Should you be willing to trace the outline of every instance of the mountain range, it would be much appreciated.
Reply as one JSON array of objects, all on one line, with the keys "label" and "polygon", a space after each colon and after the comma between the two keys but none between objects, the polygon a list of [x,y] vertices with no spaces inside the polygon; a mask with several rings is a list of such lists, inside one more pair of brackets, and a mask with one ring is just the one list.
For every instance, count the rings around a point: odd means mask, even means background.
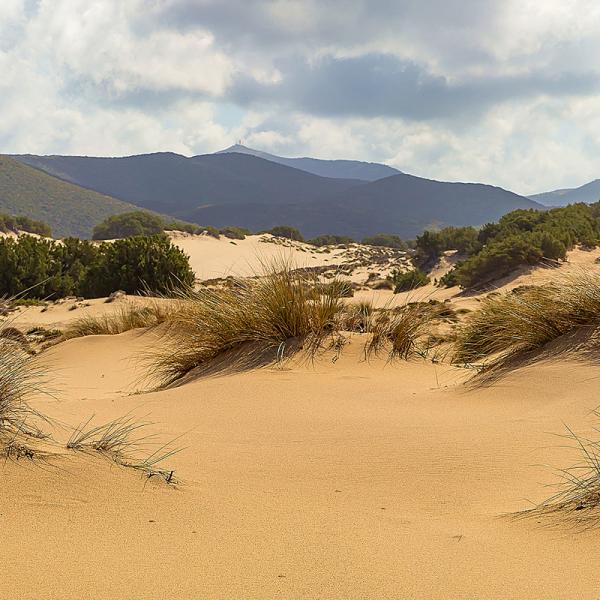
[{"label": "mountain range", "polygon": [[[539,203],[501,188],[482,184],[440,182],[405,174],[384,165],[354,161],[324,161],[317,159],[287,159],[237,146],[217,153],[188,157],[168,152],[116,158],[58,156],[14,155],[14,159],[57,182],[102,195],[101,212],[130,210],[132,205],[195,223],[219,227],[234,225],[256,230],[267,229],[280,224],[296,226],[308,237],[329,233],[353,236],[358,239],[378,232],[394,233],[410,239],[429,227],[452,225],[482,225],[518,208],[544,209]],[[322,173],[335,174],[326,177]]]},{"label": "mountain range", "polygon": [[598,179],[576,188],[571,188],[561,189],[529,196],[529,198],[546,206],[564,206],[568,204],[579,203],[593,203],[600,200],[600,179]]},{"label": "mountain range", "polygon": [[252,149],[240,144],[236,144],[219,152],[216,154],[231,153],[236,153],[252,155],[273,162],[305,171],[323,177],[347,179],[356,179],[366,181],[373,181],[401,173],[399,170],[384,164],[352,160],[326,160],[307,157],[295,158],[287,158]]}]

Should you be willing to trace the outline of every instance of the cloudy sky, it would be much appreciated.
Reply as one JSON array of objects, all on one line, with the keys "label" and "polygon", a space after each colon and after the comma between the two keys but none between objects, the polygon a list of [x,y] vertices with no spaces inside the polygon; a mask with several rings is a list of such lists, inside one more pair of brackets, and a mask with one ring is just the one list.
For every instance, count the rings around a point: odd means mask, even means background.
[{"label": "cloudy sky", "polygon": [[168,150],[190,155],[216,151],[242,139],[246,145],[279,154],[383,161],[410,173],[438,179],[489,182],[524,194],[578,184],[600,177],[600,3],[596,0],[0,0],[0,153],[119,155]]}]

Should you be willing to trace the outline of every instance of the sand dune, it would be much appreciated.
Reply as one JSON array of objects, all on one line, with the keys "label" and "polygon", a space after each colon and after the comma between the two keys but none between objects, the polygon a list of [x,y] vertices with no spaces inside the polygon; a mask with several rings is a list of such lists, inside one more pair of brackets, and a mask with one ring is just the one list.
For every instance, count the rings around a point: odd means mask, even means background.
[{"label": "sand dune", "polygon": [[[539,519],[515,520],[507,516],[545,500],[553,491],[545,486],[559,479],[553,468],[568,468],[577,458],[560,437],[566,423],[584,433],[590,429],[589,412],[597,406],[598,367],[589,355],[547,356],[530,365],[520,364],[487,385],[466,385],[472,371],[423,361],[389,363],[380,359],[364,362],[364,335],[353,334],[338,361],[326,354],[309,364],[293,358],[276,366],[192,380],[179,387],[156,391],[141,357],[162,341],[159,332],[139,330],[117,335],[73,339],[48,349],[37,358],[52,374],[53,396],[39,395],[33,404],[56,422],[54,437],[64,443],[71,427],[91,418],[98,424],[126,415],[153,422],[148,431],[185,448],[167,461],[179,480],[176,487],[141,475],[98,456],[67,452],[46,462],[5,462],[0,507],[4,559],[0,598],[121,599],[241,598],[263,600],[285,598],[337,599],[597,598],[600,551],[596,531],[575,532],[565,524]],[[57,326],[83,314],[100,314],[120,306],[99,300],[73,311],[63,304],[43,313],[36,306],[16,316],[19,323]],[[226,263],[244,273],[240,258],[202,250],[204,275],[215,274]],[[553,270],[537,269],[503,285],[541,281]],[[594,255],[575,252],[564,269],[593,264]],[[477,297],[462,298],[455,290],[445,290],[452,302],[477,302]],[[363,291],[385,303],[388,292]]]},{"label": "sand dune", "polygon": [[50,365],[63,365],[59,372],[60,402],[40,397],[36,404],[57,420],[75,423],[93,414],[100,423],[128,412],[157,421],[156,430],[166,437],[182,435],[186,449],[170,459],[182,482],[175,488],[153,482],[98,458],[72,457],[39,468],[8,463],[3,470],[5,485],[0,501],[6,553],[10,558],[0,583],[0,597],[39,598],[195,598],[594,598],[597,594],[596,564],[600,557],[596,535],[546,528],[533,521],[515,521],[500,516],[546,498],[554,474],[540,464],[563,466],[574,457],[549,432],[561,433],[564,421],[586,427],[588,411],[596,405],[597,368],[586,364],[547,362],[515,371],[490,388],[464,388],[465,371],[427,363],[362,363],[360,335],[356,337],[336,364],[324,357],[313,366],[298,364],[200,380],[169,390],[134,396],[143,370],[136,359],[142,348],[157,343],[153,333],[132,332],[118,336],[77,339],[61,344],[43,356]]}]

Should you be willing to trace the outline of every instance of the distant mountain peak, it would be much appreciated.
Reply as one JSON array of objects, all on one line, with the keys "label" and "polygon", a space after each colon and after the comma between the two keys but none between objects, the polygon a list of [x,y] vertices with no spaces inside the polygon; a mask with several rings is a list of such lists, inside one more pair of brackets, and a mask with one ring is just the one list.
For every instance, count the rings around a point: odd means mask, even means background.
[{"label": "distant mountain peak", "polygon": [[366,181],[373,181],[401,173],[401,171],[387,165],[378,163],[354,160],[331,160],[308,157],[285,157],[250,148],[240,143],[237,143],[214,154],[237,153],[251,155],[323,177],[339,179],[352,179]]}]

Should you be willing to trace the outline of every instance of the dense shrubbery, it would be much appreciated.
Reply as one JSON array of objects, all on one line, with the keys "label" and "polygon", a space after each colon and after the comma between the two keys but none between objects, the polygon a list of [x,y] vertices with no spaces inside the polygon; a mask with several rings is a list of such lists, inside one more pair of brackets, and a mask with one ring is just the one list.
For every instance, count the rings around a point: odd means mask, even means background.
[{"label": "dense shrubbery", "polygon": [[431,231],[427,230],[421,235],[416,238],[416,262],[421,265],[430,265],[436,261],[445,250],[456,250],[461,254],[471,255],[481,250],[482,244],[479,239],[479,233],[474,227],[468,226],[466,227],[448,227],[438,231]]},{"label": "dense shrubbery", "polygon": [[43,237],[50,237],[52,233],[50,228],[46,223],[31,219],[25,216],[12,216],[4,214],[0,214],[0,232],[5,233],[13,232],[15,233],[20,231],[39,235]]},{"label": "dense shrubbery", "polygon": [[319,247],[329,245],[338,245],[355,243],[355,240],[348,236],[345,236],[328,234],[326,235],[321,235],[307,241],[310,244]]},{"label": "dense shrubbery", "polygon": [[252,234],[250,230],[243,228],[230,226],[218,230],[219,234],[230,239],[234,239],[243,240],[248,235]]},{"label": "dense shrubbery", "polygon": [[161,217],[145,211],[134,211],[108,217],[106,220],[94,227],[92,239],[97,240],[104,240],[124,238],[132,236],[149,235],[155,235],[164,231],[165,227],[165,223]]},{"label": "dense shrubbery", "polygon": [[564,260],[567,251],[578,244],[591,248],[600,244],[600,203],[589,205],[577,204],[545,211],[525,210],[521,209],[507,214],[496,223],[487,224],[477,232],[471,228],[448,228],[436,233],[426,232],[416,240],[421,256],[434,256],[447,249],[456,249],[467,255],[466,259],[456,265],[454,269],[440,281],[441,285],[459,285],[464,288],[481,287],[498,278],[508,275],[517,267],[537,264],[544,260]]},{"label": "dense shrubbery", "polygon": [[415,289],[428,284],[430,280],[426,273],[418,269],[405,272],[393,271],[391,275],[391,279],[394,286],[394,293],[398,293]]},{"label": "dense shrubbery", "polygon": [[373,236],[366,237],[362,240],[362,244],[374,246],[387,247],[396,249],[405,250],[408,248],[407,243],[398,236],[391,234],[380,233]]},{"label": "dense shrubbery", "polygon": [[251,234],[249,230],[237,227],[226,227],[219,230],[210,226],[204,226],[178,221],[166,221],[158,215],[140,210],[111,216],[94,228],[92,239],[97,240],[105,240],[120,239],[135,236],[151,236],[167,231],[181,231],[196,235],[205,233],[218,239],[221,235],[233,239],[242,239]]},{"label": "dense shrubbery", "polygon": [[304,239],[300,231],[296,228],[286,225],[279,226],[275,226],[270,230],[264,232],[268,233],[276,237],[286,238],[291,240],[303,242]]},{"label": "dense shrubbery", "polygon": [[0,240],[0,295],[34,298],[55,298],[71,295],[90,297],[105,296],[118,289],[131,293],[147,290],[163,294],[176,285],[193,285],[194,279],[187,257],[163,235],[133,237],[109,243],[96,244],[74,238],[67,238],[60,242],[24,236],[16,240],[9,238]]}]

